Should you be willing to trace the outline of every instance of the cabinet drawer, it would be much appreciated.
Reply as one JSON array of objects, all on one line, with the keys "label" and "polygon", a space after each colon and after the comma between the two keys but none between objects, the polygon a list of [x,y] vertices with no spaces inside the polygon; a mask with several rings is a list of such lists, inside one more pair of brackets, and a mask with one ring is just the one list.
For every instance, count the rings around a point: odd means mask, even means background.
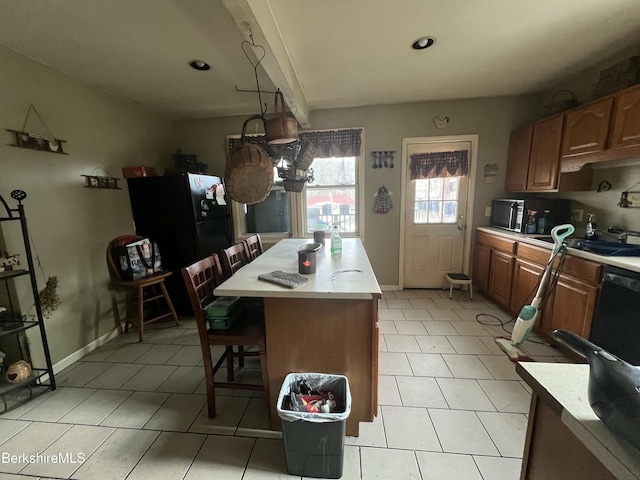
[{"label": "cabinet drawer", "polygon": [[[601,264],[570,255],[567,255],[563,268],[563,273],[569,275],[576,277],[586,282],[597,284],[601,281],[602,268]],[[523,243],[519,243],[517,257],[535,263],[543,267],[548,263],[551,254],[551,250]]]},{"label": "cabinet drawer", "polygon": [[548,263],[551,254],[551,250],[540,247],[534,246],[524,243],[519,243],[518,248],[517,254],[518,258],[524,259],[537,264],[543,267]]},{"label": "cabinet drawer", "polygon": [[569,255],[568,255],[565,261],[563,272],[578,278],[586,282],[594,284],[598,284],[601,282],[602,270],[602,265],[591,261]]},{"label": "cabinet drawer", "polygon": [[484,232],[477,232],[477,242],[484,244],[496,250],[502,251],[508,253],[515,253],[516,241],[489,234]]}]

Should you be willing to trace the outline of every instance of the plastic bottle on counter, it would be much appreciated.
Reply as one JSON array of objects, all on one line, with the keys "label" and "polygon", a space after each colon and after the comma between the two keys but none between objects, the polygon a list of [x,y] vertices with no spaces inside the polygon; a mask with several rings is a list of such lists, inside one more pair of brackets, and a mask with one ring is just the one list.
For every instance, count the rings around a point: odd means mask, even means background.
[{"label": "plastic bottle on counter", "polygon": [[550,210],[544,210],[543,215],[538,219],[537,228],[537,234],[541,235],[550,233],[551,227],[550,228],[551,223]]},{"label": "plastic bottle on counter", "polygon": [[597,225],[595,219],[595,214],[591,213],[588,213],[588,220],[586,225],[585,238],[587,240],[597,240],[597,229],[596,231]]},{"label": "plastic bottle on counter", "polygon": [[331,237],[331,255],[336,255],[341,254],[342,250],[342,240],[339,234],[338,226],[336,223],[333,227]]},{"label": "plastic bottle on counter", "polygon": [[525,234],[534,234],[536,233],[537,225],[536,217],[537,211],[533,210],[527,210],[528,218],[527,222],[525,226]]}]

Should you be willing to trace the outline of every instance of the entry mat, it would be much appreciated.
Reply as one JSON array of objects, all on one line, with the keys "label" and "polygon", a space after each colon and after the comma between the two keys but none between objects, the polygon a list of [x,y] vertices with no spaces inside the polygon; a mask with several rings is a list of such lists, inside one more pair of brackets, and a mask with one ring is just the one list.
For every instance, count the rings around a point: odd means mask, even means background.
[{"label": "entry mat", "polygon": [[302,285],[306,283],[309,279],[305,277],[298,273],[293,273],[276,270],[268,273],[260,274],[258,277],[258,279],[279,285],[284,287],[293,289]]}]

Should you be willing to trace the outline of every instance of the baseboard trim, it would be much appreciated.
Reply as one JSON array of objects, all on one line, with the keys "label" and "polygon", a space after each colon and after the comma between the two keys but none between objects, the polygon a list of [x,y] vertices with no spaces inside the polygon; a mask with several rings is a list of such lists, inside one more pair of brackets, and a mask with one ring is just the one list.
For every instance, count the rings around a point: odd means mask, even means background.
[{"label": "baseboard trim", "polygon": [[119,335],[122,331],[121,327],[114,327],[113,329],[97,339],[59,361],[53,365],[54,374],[57,374],[72,364],[86,355]]},{"label": "baseboard trim", "polygon": [[403,290],[398,286],[400,285],[381,285],[379,286],[382,292],[383,291],[394,291]]}]

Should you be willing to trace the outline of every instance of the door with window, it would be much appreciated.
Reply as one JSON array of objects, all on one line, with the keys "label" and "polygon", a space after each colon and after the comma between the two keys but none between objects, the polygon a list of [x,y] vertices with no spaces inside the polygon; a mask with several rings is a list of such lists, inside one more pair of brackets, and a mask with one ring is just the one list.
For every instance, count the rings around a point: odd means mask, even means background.
[{"label": "door with window", "polygon": [[403,287],[420,288],[442,288],[444,276],[447,272],[463,272],[465,260],[465,235],[467,212],[467,200],[469,192],[469,164],[472,154],[472,141],[448,142],[437,141],[437,137],[432,142],[417,139],[413,144],[409,138],[403,146],[403,156],[405,175],[405,197],[403,275]]}]

